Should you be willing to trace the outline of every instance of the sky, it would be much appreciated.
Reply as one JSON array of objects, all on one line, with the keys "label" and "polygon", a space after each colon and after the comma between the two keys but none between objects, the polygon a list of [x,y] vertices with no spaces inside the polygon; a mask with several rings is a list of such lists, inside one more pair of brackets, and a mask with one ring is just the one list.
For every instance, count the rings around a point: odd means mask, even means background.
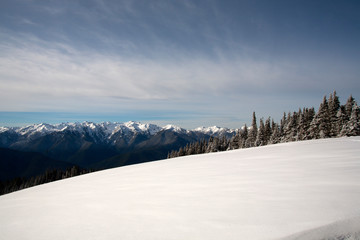
[{"label": "sky", "polygon": [[280,119],[284,112],[292,112],[304,107],[318,107],[324,95],[328,95],[336,90],[341,102],[345,103],[350,94],[358,101],[360,96],[360,1],[342,1],[322,0],[314,1],[276,0],[272,1],[214,0],[44,0],[0,0],[0,126],[16,126],[42,122],[53,123],[83,121],[149,122],[161,125],[173,124],[190,129],[202,126],[217,126],[239,128],[245,123],[250,124],[253,110],[258,118],[271,116],[276,120]]}]

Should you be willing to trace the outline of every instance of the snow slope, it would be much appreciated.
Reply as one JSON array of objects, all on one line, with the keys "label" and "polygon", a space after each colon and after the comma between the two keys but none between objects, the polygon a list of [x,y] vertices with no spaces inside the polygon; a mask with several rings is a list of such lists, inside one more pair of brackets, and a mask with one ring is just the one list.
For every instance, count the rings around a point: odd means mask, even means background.
[{"label": "snow slope", "polygon": [[[345,231],[360,232],[359,220],[360,212],[360,136],[349,138],[324,139],[273,145],[263,147],[184,157],[107,170],[43,185],[6,195],[0,197],[0,239],[87,239],[133,239],[170,240],[174,239],[199,240],[239,239],[244,240],[271,239],[329,239],[339,233],[336,229]],[[344,220],[355,224],[355,229],[343,229],[344,222],[336,223]],[[329,224],[335,224],[338,228],[329,227]]]}]

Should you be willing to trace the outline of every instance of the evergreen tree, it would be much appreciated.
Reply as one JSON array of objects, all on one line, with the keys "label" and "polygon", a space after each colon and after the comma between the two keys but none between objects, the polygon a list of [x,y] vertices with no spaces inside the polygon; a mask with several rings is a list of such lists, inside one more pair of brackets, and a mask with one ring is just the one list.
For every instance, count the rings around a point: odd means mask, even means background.
[{"label": "evergreen tree", "polygon": [[243,128],[241,129],[240,134],[239,148],[245,148],[246,146],[246,142],[248,138],[248,128],[246,124],[245,124]]},{"label": "evergreen tree", "polygon": [[352,112],[353,106],[355,102],[354,97],[353,99],[352,95],[350,95],[345,105],[345,110],[346,120],[349,120],[351,118],[351,114]]},{"label": "evergreen tree", "polygon": [[255,145],[257,146],[261,146],[266,145],[265,140],[265,126],[263,120],[263,118],[260,119],[259,128],[257,132],[257,136]]},{"label": "evergreen tree", "polygon": [[269,116],[265,122],[265,127],[264,132],[265,130],[265,145],[267,145],[270,140],[270,138],[272,134],[272,128],[270,122],[270,118]]},{"label": "evergreen tree", "polygon": [[256,140],[257,136],[258,129],[257,126],[256,115],[254,111],[253,114],[252,125],[250,131],[248,133],[248,137],[246,143],[246,147],[254,147],[255,145]]},{"label": "evergreen tree", "polygon": [[295,111],[292,116],[289,112],[287,120],[288,118],[287,124],[284,130],[284,135],[282,141],[282,142],[295,141],[296,141],[297,137],[297,114]]},{"label": "evergreen tree", "polygon": [[231,138],[230,141],[229,146],[230,150],[237,149],[238,149],[240,145],[239,141],[240,143],[240,131],[241,130],[237,131],[236,135]]},{"label": "evergreen tree", "polygon": [[342,136],[342,130],[345,125],[347,122],[348,121],[347,118],[345,110],[345,106],[343,105],[342,107],[341,105],[337,113],[336,131],[338,133],[337,136]]},{"label": "evergreen tree", "polygon": [[337,120],[338,122],[337,116],[340,106],[340,102],[338,96],[336,95],[336,91],[334,91],[332,95],[331,93],[329,99],[328,104],[330,120],[330,137],[334,137],[338,135],[339,133],[337,126]]},{"label": "evergreen tree", "polygon": [[283,116],[281,120],[279,128],[280,132],[280,137],[283,138],[284,134],[284,130],[287,123],[286,113],[284,111]]},{"label": "evergreen tree", "polygon": [[359,108],[355,102],[353,105],[353,106],[350,119],[346,123],[343,127],[340,133],[341,136],[359,136],[360,134],[360,112]]},{"label": "evergreen tree", "polygon": [[273,129],[272,134],[270,138],[269,143],[272,144],[280,143],[281,139],[281,136],[280,129],[279,125],[275,123],[272,129]]},{"label": "evergreen tree", "polygon": [[330,116],[327,99],[326,100],[326,96],[324,96],[323,101],[320,105],[317,116],[318,117],[319,125],[319,132],[320,138],[325,138],[330,137],[331,127]]},{"label": "evergreen tree", "polygon": [[305,118],[305,112],[302,112],[299,116],[297,131],[297,139],[295,140],[304,140],[306,136],[305,123],[306,119]]},{"label": "evergreen tree", "polygon": [[315,116],[312,120],[309,127],[307,132],[306,134],[306,138],[307,140],[314,139],[318,139],[320,138],[319,129],[319,119]]},{"label": "evergreen tree", "polygon": [[309,132],[309,129],[312,121],[313,121],[315,114],[315,110],[313,107],[309,109],[305,108],[304,112],[303,110],[304,122],[304,126],[303,126],[305,137],[304,135],[303,140],[308,139],[312,139],[310,138],[312,137],[308,136]]}]

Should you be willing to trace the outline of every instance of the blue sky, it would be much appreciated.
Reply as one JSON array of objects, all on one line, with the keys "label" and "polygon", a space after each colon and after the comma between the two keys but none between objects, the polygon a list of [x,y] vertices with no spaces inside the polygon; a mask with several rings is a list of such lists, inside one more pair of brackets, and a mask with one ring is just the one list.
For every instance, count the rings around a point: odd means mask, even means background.
[{"label": "blue sky", "polygon": [[258,117],[272,116],[275,120],[280,119],[284,111],[297,111],[299,107],[317,107],[324,96],[336,90],[343,104],[351,93],[357,101],[360,96],[360,1],[287,1],[173,0],[117,0],[60,0],[1,0],[0,5],[0,125],[19,125],[42,122],[107,121],[136,121],[156,123],[160,125],[174,124],[187,128],[216,125],[235,128],[251,121],[252,112],[256,111]]}]

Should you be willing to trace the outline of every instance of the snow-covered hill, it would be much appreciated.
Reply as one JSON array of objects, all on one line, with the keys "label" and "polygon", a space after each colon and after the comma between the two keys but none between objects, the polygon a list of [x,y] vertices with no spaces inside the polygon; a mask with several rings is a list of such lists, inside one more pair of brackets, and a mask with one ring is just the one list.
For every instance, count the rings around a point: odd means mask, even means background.
[{"label": "snow-covered hill", "polygon": [[[190,240],[247,239],[251,240],[264,239],[347,239],[345,238],[330,238],[339,235],[345,236],[350,230],[353,237],[360,231],[360,226],[356,224],[360,215],[360,137],[351,137],[297,142],[224,152],[190,156],[118,168],[94,173],[39,186],[6,195],[0,197],[0,213],[1,239],[77,239],[153,239],[185,239]],[[349,226],[343,220],[353,223],[356,227],[349,229],[340,226]]]}]

